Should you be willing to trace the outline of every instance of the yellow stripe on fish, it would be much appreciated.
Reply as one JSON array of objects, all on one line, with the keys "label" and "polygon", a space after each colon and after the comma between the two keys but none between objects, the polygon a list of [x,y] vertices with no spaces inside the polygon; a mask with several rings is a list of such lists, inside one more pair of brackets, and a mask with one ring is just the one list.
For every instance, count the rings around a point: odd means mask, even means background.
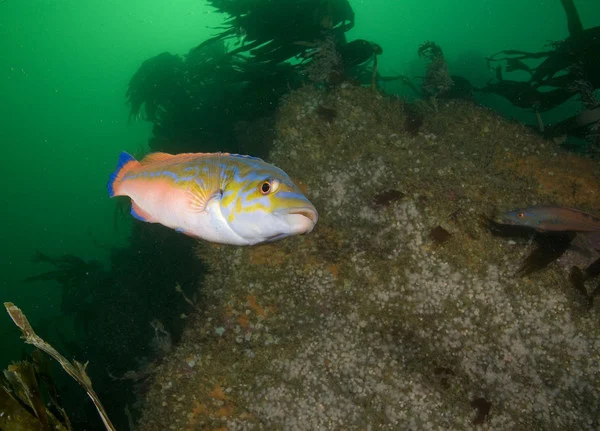
[{"label": "yellow stripe on fish", "polygon": [[129,196],[132,202],[131,212],[134,217],[145,222],[159,223],[190,236],[213,242],[238,245],[250,245],[310,232],[318,220],[318,214],[315,208],[284,171],[255,157],[225,153],[187,153],[175,155],[164,153],[153,153],[138,161],[124,151],[120,156],[117,168],[110,177],[108,185],[109,196]]}]

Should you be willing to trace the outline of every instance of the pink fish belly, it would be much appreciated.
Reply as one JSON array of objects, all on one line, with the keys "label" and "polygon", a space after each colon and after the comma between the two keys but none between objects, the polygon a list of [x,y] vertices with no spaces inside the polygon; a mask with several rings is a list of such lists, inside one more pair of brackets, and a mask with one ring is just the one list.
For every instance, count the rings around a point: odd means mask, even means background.
[{"label": "pink fish belly", "polygon": [[185,218],[189,210],[187,192],[183,189],[174,186],[170,181],[158,179],[149,180],[147,179],[132,179],[124,182],[120,191],[131,198],[133,202],[142,210],[141,216],[145,218],[148,222],[159,223],[174,229],[182,228],[185,224]]}]

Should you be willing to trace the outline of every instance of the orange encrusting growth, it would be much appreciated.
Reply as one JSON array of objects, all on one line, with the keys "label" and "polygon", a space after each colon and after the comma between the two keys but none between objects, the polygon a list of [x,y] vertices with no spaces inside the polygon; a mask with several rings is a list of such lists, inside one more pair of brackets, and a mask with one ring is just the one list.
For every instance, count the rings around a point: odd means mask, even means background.
[{"label": "orange encrusting growth", "polygon": [[[235,407],[233,403],[225,393],[220,384],[216,384],[213,388],[206,393],[208,399],[206,403],[199,402],[198,400],[194,400],[190,413],[188,415],[187,430],[195,430],[208,419],[217,420],[221,420],[229,418],[233,416],[235,412]],[[210,428],[214,430],[227,430],[226,426],[218,428]]]},{"label": "orange encrusting growth", "polygon": [[256,312],[256,314],[264,318],[267,316],[268,310],[259,305],[255,296],[251,294],[247,297],[248,301],[248,304],[251,309]]},{"label": "orange encrusting growth", "polygon": [[600,198],[600,186],[597,180],[596,166],[593,161],[569,154],[561,154],[561,158],[551,158],[547,160],[542,160],[537,156],[530,156],[518,158],[513,157],[511,153],[507,153],[505,159],[499,162],[499,168],[507,168],[513,171],[520,177],[531,178],[537,182],[537,190],[540,194],[548,197],[553,202],[572,207],[584,207],[590,210],[597,209]]}]

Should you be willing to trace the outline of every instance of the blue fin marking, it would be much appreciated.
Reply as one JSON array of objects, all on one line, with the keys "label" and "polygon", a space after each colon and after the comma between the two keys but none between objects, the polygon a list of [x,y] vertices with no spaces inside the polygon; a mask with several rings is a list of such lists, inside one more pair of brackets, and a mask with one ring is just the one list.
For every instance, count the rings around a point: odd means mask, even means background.
[{"label": "blue fin marking", "polygon": [[125,164],[136,159],[128,153],[124,151],[120,153],[120,154],[116,169],[113,172],[110,176],[107,186],[109,197],[114,197],[114,184],[121,170]]}]

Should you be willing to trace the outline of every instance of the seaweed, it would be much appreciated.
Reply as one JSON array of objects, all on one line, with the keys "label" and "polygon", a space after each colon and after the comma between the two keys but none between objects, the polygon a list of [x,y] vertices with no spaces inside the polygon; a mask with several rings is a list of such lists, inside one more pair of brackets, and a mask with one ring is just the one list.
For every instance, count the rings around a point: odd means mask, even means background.
[{"label": "seaweed", "polygon": [[[600,48],[600,26],[584,29],[573,0],[561,0],[568,24],[569,36],[562,40],[551,43],[551,49],[537,52],[529,52],[518,50],[504,50],[487,57],[488,66],[496,70],[496,82],[490,82],[478,91],[497,94],[507,99],[514,105],[522,108],[535,110],[538,121],[538,129],[545,137],[554,138],[567,134],[587,140],[592,150],[597,150],[600,142],[598,138],[599,116],[590,115],[600,105],[594,92],[600,87],[600,62],[595,54]],[[576,95],[579,96],[585,111],[576,115],[556,121],[547,128],[538,113],[557,108]],[[506,72],[525,71],[531,76],[526,82],[504,79],[502,65]],[[534,67],[526,62],[537,63]]]},{"label": "seaweed", "polygon": [[[260,147],[240,148],[244,141],[235,133],[238,123],[272,117],[281,97],[305,84],[307,79],[315,84],[334,85],[347,81],[374,86],[377,80],[377,56],[383,52],[381,45],[361,39],[348,42],[344,34],[354,26],[354,13],[348,0],[292,0],[281,2],[266,0],[238,1],[208,0],[217,11],[229,15],[221,32],[197,45],[184,56],[165,52],[145,61],[130,80],[126,96],[130,109],[130,119],[141,117],[153,123],[153,135],[149,143],[151,150],[172,152],[223,151],[246,153],[266,157],[269,149],[265,143],[273,139],[262,140]],[[372,60],[374,67],[370,71],[365,64]]]},{"label": "seaweed", "polygon": [[[23,333],[23,338],[26,343],[31,344],[43,351],[56,360],[67,373],[83,387],[94,404],[107,430],[112,431],[116,430],[109,418],[99,398],[92,387],[92,383],[86,372],[87,363],[82,364],[77,361],[70,362],[53,347],[37,335],[33,329],[24,313],[16,306],[12,303],[6,301],[4,305],[8,313],[15,324]],[[42,415],[45,410],[31,368],[27,366],[22,366],[18,368],[13,367],[12,374],[6,374],[14,387],[18,387],[18,394],[21,399],[25,398],[27,402],[34,410],[38,418],[43,429],[48,429],[48,416]]]},{"label": "seaweed", "polygon": [[224,40],[232,38],[243,39],[243,43],[230,54],[249,52],[256,62],[276,64],[301,54],[307,49],[306,43],[324,39],[324,35],[332,34],[338,38],[354,26],[354,12],[347,0],[291,0],[284,2],[275,2],[268,0],[240,1],[209,0],[209,3],[219,11],[230,15],[223,32],[199,45],[196,50],[216,40]]},{"label": "seaweed", "polygon": [[38,263],[46,263],[53,265],[55,269],[33,276],[27,277],[24,282],[55,281],[59,283],[62,290],[61,301],[61,310],[64,315],[74,316],[77,324],[86,330],[96,312],[93,306],[94,300],[101,291],[113,282],[111,274],[103,269],[101,263],[95,260],[87,261],[75,255],[66,254],[56,257],[49,256],[37,250],[31,261]]},{"label": "seaweed", "polygon": [[450,91],[454,84],[453,80],[450,76],[447,65],[441,47],[434,42],[428,41],[420,46],[418,50],[418,56],[424,58],[429,61],[426,68],[426,73],[422,85],[422,91],[424,96],[434,101],[438,97]]}]

